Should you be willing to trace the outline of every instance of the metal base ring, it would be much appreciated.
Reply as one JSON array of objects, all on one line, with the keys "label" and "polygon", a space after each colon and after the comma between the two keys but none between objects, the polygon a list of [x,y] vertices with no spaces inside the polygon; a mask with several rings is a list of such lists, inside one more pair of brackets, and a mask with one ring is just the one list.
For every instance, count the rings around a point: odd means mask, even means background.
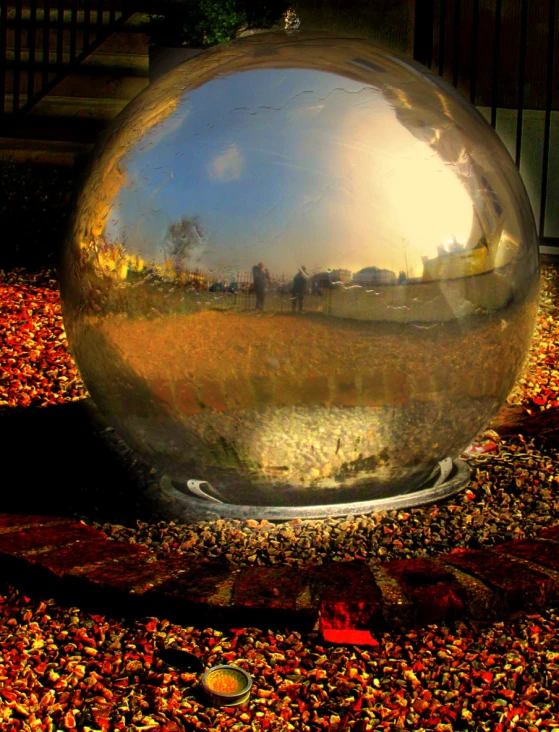
[{"label": "metal base ring", "polygon": [[166,476],[160,482],[163,497],[166,504],[166,513],[172,514],[172,519],[187,523],[203,520],[228,519],[252,519],[274,521],[285,521],[297,518],[306,519],[318,519],[367,514],[379,511],[393,511],[428,504],[448,498],[463,489],[470,481],[471,471],[469,465],[462,460],[453,461],[453,468],[447,479],[415,492],[388,497],[350,503],[304,506],[262,506],[240,505],[213,502],[179,491]]}]

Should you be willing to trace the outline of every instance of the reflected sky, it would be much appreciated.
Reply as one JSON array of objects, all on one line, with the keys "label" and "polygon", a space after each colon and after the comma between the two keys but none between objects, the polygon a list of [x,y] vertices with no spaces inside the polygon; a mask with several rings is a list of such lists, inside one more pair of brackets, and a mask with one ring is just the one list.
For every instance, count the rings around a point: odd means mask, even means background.
[{"label": "reflected sky", "polygon": [[148,133],[120,165],[128,172],[128,185],[117,195],[105,232],[107,239],[126,241],[127,249],[147,259],[164,260],[164,242],[169,225],[185,216],[199,219],[204,237],[192,251],[189,269],[245,271],[261,259],[272,273],[291,273],[304,263],[309,269],[342,267],[354,272],[371,265],[397,272],[404,269],[411,276],[422,275],[422,256],[436,257],[438,245],[455,240],[473,246],[481,234],[469,194],[452,165],[442,160],[426,141],[418,140],[397,118],[395,110],[380,89],[328,72],[306,69],[272,69],[268,68],[221,75],[184,95],[175,111]]}]

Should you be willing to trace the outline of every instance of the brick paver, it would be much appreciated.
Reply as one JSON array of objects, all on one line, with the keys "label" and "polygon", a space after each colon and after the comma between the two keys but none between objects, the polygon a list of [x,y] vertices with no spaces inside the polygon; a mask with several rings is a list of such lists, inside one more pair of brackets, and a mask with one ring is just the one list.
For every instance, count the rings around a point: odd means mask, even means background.
[{"label": "brick paver", "polygon": [[221,564],[206,562],[187,566],[167,578],[149,593],[157,598],[164,598],[168,600],[185,600],[194,605],[226,608],[232,606],[235,586],[239,572]]},{"label": "brick paver", "polygon": [[496,552],[513,555],[529,561],[536,565],[559,572],[559,543],[549,541],[543,540],[527,540],[511,541],[495,547]]},{"label": "brick paver", "polygon": [[13,531],[0,535],[0,552],[14,556],[21,556],[51,547],[61,547],[81,541],[87,541],[101,533],[90,527],[75,521],[66,521],[60,524],[48,525],[37,525],[17,532]]},{"label": "brick paver", "polygon": [[542,607],[554,593],[554,587],[553,580],[540,570],[522,565],[511,557],[497,552],[478,550],[460,552],[438,556],[439,561],[447,562],[479,578],[495,590],[502,600],[504,610],[511,612],[533,607]]},{"label": "brick paver", "polygon": [[107,589],[117,590],[121,592],[141,595],[164,582],[188,562],[187,558],[179,557],[173,563],[156,560],[155,555],[147,549],[143,549],[142,554],[132,553],[128,556],[116,558],[101,565],[88,568],[76,568],[70,571],[69,575],[82,577]]},{"label": "brick paver", "polygon": [[76,523],[70,519],[62,519],[58,517],[27,515],[23,516],[19,515],[5,514],[0,514],[0,535],[14,531],[20,531],[28,527],[38,526],[52,524],[62,524],[66,523],[73,524]]},{"label": "brick paver", "polygon": [[554,541],[559,542],[559,525],[550,527],[540,531],[538,538],[546,539]]},{"label": "brick paver", "polygon": [[384,562],[383,566],[388,573],[397,579],[414,608],[414,621],[418,626],[454,620],[469,615],[468,591],[456,578],[452,573],[429,558],[414,558]]},{"label": "brick paver", "polygon": [[382,594],[369,567],[363,561],[354,561],[349,563],[335,563],[319,565],[309,568],[310,595],[313,601],[318,601],[319,619],[319,628],[325,640],[333,642],[378,645],[371,633],[387,629],[387,625],[382,610]]},{"label": "brick paver", "polygon": [[126,557],[137,558],[138,562],[145,553],[145,549],[136,545],[120,543],[113,541],[108,541],[104,535],[98,532],[99,536],[92,537],[87,541],[82,541],[76,544],[72,544],[65,548],[53,547],[48,551],[34,556],[33,560],[38,564],[51,570],[56,574],[62,575],[74,569],[76,574],[86,574],[88,569],[98,565],[103,564]]}]

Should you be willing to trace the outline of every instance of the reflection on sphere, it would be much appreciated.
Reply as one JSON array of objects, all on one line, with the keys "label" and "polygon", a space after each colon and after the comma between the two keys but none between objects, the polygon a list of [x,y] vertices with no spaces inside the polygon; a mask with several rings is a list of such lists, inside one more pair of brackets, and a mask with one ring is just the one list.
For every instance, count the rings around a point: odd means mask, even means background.
[{"label": "reflection on sphere", "polygon": [[128,105],[98,149],[84,182],[64,256],[62,286],[64,316],[70,344],[90,394],[117,431],[150,462],[180,483],[204,479],[224,502],[258,505],[308,505],[362,500],[411,492],[422,486],[440,460],[457,457],[488,422],[510,391],[529,346],[537,305],[539,275],[536,230],[524,187],[504,147],[480,115],[439,79],[408,60],[355,39],[268,32],[215,48],[172,70]]}]

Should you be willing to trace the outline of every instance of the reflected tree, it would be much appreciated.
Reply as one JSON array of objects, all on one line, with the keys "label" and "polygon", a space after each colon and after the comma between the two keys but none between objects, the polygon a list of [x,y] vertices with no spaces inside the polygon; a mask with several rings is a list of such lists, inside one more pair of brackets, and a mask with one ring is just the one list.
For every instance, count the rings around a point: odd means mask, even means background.
[{"label": "reflected tree", "polygon": [[189,265],[198,258],[204,247],[204,232],[198,217],[191,217],[183,216],[180,220],[170,224],[163,242],[163,250],[166,262],[171,264],[177,275],[189,271]]}]

